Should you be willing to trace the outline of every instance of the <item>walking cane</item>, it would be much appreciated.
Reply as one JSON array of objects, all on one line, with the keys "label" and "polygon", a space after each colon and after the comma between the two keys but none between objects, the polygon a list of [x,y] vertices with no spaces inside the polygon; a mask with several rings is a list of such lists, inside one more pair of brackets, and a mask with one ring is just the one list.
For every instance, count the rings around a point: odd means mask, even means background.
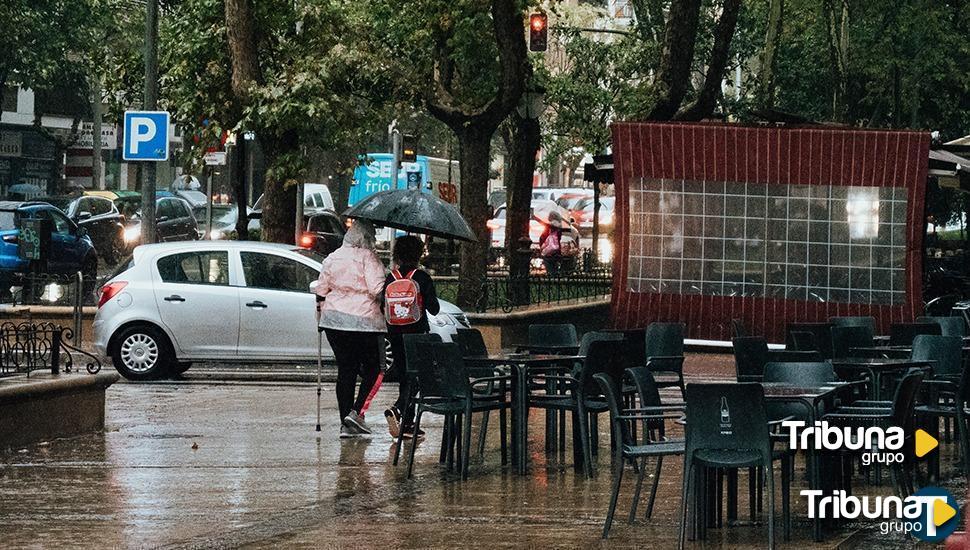
[{"label": "walking cane", "polygon": [[316,424],[316,431],[321,432],[321,385],[322,363],[322,344],[323,328],[318,326],[318,346],[317,369],[316,410],[317,408]]},{"label": "walking cane", "polygon": [[317,376],[316,403],[317,414],[316,419],[316,427],[315,431],[321,432],[321,388],[322,366],[322,340],[324,328],[320,326],[321,313],[320,308],[320,300],[318,297],[315,312],[315,317],[318,334]]}]

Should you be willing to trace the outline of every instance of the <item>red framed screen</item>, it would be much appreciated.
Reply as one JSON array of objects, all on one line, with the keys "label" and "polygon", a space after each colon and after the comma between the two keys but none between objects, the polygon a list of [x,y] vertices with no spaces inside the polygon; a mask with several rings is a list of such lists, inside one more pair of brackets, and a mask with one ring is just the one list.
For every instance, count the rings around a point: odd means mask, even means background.
[{"label": "red framed screen", "polygon": [[[765,335],[770,341],[783,341],[787,322],[823,321],[832,316],[873,315],[880,331],[886,332],[891,322],[910,321],[922,311],[922,240],[925,226],[924,208],[930,134],[923,132],[844,129],[751,127],[723,124],[663,123],[616,123],[612,127],[616,200],[616,248],[612,302],[612,324],[618,328],[641,327],[655,321],[679,321],[686,324],[688,338],[729,340],[732,319],[740,319],[752,333]],[[808,254],[803,269],[798,258],[803,243],[791,236],[805,230],[805,250],[822,249],[808,230],[824,230],[826,222],[833,227],[828,237],[845,228],[853,244],[867,238],[871,249],[885,255],[893,270],[871,269],[865,286],[858,276],[836,282],[843,275],[839,261],[848,262],[849,241],[826,242],[829,265]],[[788,200],[801,205],[799,194],[820,199],[831,207],[822,219],[777,218],[771,211]],[[713,217],[703,201],[722,200],[718,193],[727,194],[717,214],[728,218],[719,237],[708,238]],[[866,246],[852,245],[869,256],[855,254],[845,272],[858,275],[867,261],[876,264],[877,252],[865,252]],[[769,212],[746,210],[742,213],[735,205],[752,205],[752,197],[729,196],[739,188],[763,198]],[[729,224],[747,218],[745,228],[764,223],[762,234],[732,236]],[[772,250],[787,249],[784,264],[773,265]],[[672,230],[667,222],[672,211],[687,221]],[[736,265],[749,277],[725,283]],[[788,275],[784,285],[773,285],[779,268]],[[764,260],[764,273],[751,275],[755,262]],[[728,259],[731,254],[745,254],[743,265]],[[806,279],[806,288],[794,288],[788,281]],[[711,261],[711,242],[723,247]],[[707,271],[713,261],[721,281]],[[757,256],[759,238],[768,251]],[[737,243],[755,243],[737,249]]]}]

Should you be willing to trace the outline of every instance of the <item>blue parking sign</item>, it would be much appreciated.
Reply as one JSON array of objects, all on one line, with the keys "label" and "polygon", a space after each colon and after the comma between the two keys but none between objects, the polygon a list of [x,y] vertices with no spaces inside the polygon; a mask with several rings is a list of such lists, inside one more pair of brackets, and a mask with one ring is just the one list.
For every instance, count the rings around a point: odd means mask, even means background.
[{"label": "blue parking sign", "polygon": [[170,113],[163,111],[125,111],[124,116],[124,125],[123,130],[124,138],[122,158],[126,161],[166,161],[169,157],[169,144],[168,140],[170,119]]}]

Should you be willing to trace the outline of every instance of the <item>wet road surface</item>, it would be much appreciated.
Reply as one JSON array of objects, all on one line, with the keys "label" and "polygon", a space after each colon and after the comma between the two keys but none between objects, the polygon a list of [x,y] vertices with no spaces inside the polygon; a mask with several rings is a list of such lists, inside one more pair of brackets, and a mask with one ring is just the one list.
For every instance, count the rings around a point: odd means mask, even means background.
[{"label": "wet road surface", "polygon": [[[499,465],[497,417],[493,417],[485,457],[473,456],[469,481],[462,483],[438,464],[441,417],[427,416],[428,440],[419,446],[414,480],[404,479],[404,461],[397,469],[389,463],[393,449],[381,412],[396,397],[397,386],[386,385],[367,416],[376,433],[372,438],[340,441],[333,385],[325,385],[322,433],[315,432],[315,386],[303,384],[213,384],[184,382],[148,384],[119,383],[108,390],[107,432],[0,453],[0,539],[4,548],[208,547],[299,548],[573,548],[606,547],[675,548],[680,494],[680,461],[665,462],[654,518],[644,521],[645,499],[636,525],[626,524],[634,477],[628,468],[610,541],[601,542],[600,535],[609,495],[609,438],[605,417],[600,424],[600,448],[595,479],[587,481],[574,472],[570,450],[561,458],[544,454],[542,437],[543,415],[534,410],[530,418],[530,474],[520,477]],[[792,501],[796,520],[792,548],[832,548],[847,540],[854,547],[895,546],[893,542],[849,526],[828,534],[825,544],[813,545],[799,488],[805,488],[799,459]],[[710,530],[705,547],[765,547],[766,527],[760,524]],[[747,520],[746,495],[741,496],[741,516]],[[871,490],[887,495],[888,485]]]}]

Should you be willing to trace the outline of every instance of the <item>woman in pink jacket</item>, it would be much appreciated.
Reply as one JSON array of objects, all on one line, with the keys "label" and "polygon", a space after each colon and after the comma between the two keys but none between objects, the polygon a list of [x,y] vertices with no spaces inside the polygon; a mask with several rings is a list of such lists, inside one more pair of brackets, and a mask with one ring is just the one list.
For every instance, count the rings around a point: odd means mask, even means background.
[{"label": "woman in pink jacket", "polygon": [[[384,336],[386,324],[380,308],[380,299],[385,277],[384,266],[374,252],[375,234],[373,226],[366,221],[356,220],[345,236],[341,247],[328,256],[323,262],[316,289],[320,322],[334,353],[338,369],[336,395],[342,424],[340,438],[372,433],[362,414],[371,393],[380,376],[384,359]],[[362,381],[355,401],[354,391],[358,374]]]}]

